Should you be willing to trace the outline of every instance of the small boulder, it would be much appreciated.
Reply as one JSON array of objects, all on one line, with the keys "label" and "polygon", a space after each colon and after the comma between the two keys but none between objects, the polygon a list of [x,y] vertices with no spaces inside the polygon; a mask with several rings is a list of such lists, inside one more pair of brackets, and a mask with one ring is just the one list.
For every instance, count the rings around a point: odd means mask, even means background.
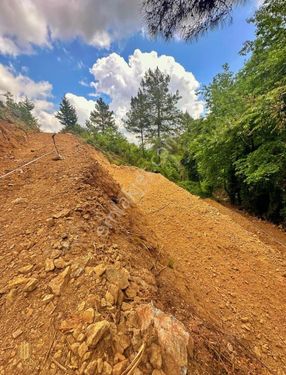
[{"label": "small boulder", "polygon": [[45,262],[45,271],[48,272],[52,271],[56,268],[55,267],[53,259],[47,258]]},{"label": "small boulder", "polygon": [[29,292],[31,292],[36,289],[38,282],[39,281],[35,278],[30,278],[25,287],[24,286],[24,291]]},{"label": "small boulder", "polygon": [[17,271],[22,274],[26,274],[32,271],[33,267],[33,265],[32,264],[28,264],[28,265],[22,267]]},{"label": "small boulder", "polygon": [[90,325],[87,329],[87,338],[86,342],[88,347],[90,348],[94,348],[101,339],[109,332],[110,328],[110,324],[108,321],[104,320]]},{"label": "small boulder", "polygon": [[61,272],[58,276],[52,279],[49,284],[48,284],[52,292],[57,296],[58,296],[61,294],[62,290],[68,282],[69,281],[70,271],[70,266],[68,266],[65,270]]},{"label": "small boulder", "polygon": [[82,315],[82,320],[85,322],[90,324],[93,323],[95,314],[95,312],[93,308],[90,308],[86,309],[86,310],[82,312],[81,317]]},{"label": "small boulder", "polygon": [[[164,364],[164,368],[168,374],[177,375],[186,374],[188,366],[188,354],[189,334],[182,323],[178,321],[175,317],[165,313],[155,307],[151,304],[145,304],[137,307],[137,311],[142,333],[147,332],[154,327],[160,348],[161,348],[162,362]],[[159,357],[154,355],[154,365],[157,362],[155,357]]]},{"label": "small boulder", "polygon": [[106,264],[102,263],[98,265],[93,268],[93,271],[96,275],[96,277],[101,277],[104,273],[106,270],[106,266],[107,268]]},{"label": "small boulder", "polygon": [[80,358],[83,358],[88,351],[88,347],[86,343],[84,342],[83,342],[79,345],[78,350],[78,354]]},{"label": "small boulder", "polygon": [[62,269],[66,267],[66,263],[62,257],[60,257],[54,260],[54,266],[58,269]]},{"label": "small boulder", "polygon": [[26,283],[30,280],[28,278],[21,276],[19,276],[13,279],[8,282],[8,287],[9,289],[17,287],[24,284],[28,284]]},{"label": "small boulder", "polygon": [[106,277],[109,282],[116,285],[121,289],[126,289],[129,285],[129,272],[124,268],[119,268],[119,269],[113,266],[108,266],[106,269]]},{"label": "small boulder", "polygon": [[116,364],[113,368],[112,375],[121,375],[123,371],[127,368],[128,364],[128,360],[126,359]]}]

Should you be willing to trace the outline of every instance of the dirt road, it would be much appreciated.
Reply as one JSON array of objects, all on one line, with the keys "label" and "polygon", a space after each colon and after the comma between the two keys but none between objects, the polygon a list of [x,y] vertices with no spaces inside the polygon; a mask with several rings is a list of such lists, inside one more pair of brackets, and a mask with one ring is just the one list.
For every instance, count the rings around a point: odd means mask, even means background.
[{"label": "dirt road", "polygon": [[[61,325],[77,308],[78,302],[91,306],[91,295],[102,296],[106,282],[95,284],[90,273],[99,260],[106,262],[122,259],[122,264],[135,274],[134,280],[141,280],[152,271],[156,277],[158,289],[143,288],[139,298],[145,301],[153,300],[161,309],[166,309],[183,321],[194,337],[195,354],[190,368],[194,374],[286,374],[285,267],[286,234],[270,224],[264,223],[210,201],[205,201],[190,194],[158,174],[152,174],[135,168],[110,165],[102,155],[69,134],[58,136],[59,148],[65,159],[54,162],[50,156],[0,182],[1,225],[0,282],[0,374],[52,374],[63,373],[58,365],[50,362],[51,355],[66,367],[73,358],[65,337],[60,330]],[[52,146],[50,134],[31,134],[26,139],[22,135],[19,143],[16,136],[11,147],[7,135],[2,154],[0,149],[0,175],[50,150]],[[47,272],[47,257],[63,250],[61,264],[85,270],[78,279],[74,277],[62,297],[56,297],[46,305],[42,298],[52,298],[46,287],[62,268]],[[104,171],[109,172],[136,206],[123,214],[113,227],[108,238],[103,239],[98,236],[98,227],[117,199],[119,188]],[[7,290],[6,285],[13,285],[19,274],[25,276],[28,271],[29,281],[37,281],[37,289],[24,292],[19,288]],[[33,364],[19,361],[17,356],[18,346],[25,340],[33,343]],[[111,317],[99,300],[99,311],[106,319]],[[221,341],[226,348],[222,356],[216,349]],[[241,348],[254,355],[248,359]],[[60,246],[70,247],[66,251]],[[256,368],[261,364],[263,371]]]}]

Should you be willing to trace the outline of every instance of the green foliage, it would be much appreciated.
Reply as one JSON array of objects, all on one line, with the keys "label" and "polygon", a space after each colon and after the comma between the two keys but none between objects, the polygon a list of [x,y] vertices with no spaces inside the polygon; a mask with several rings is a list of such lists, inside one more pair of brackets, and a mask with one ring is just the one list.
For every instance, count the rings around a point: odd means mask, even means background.
[{"label": "green foliage", "polygon": [[130,110],[127,114],[126,125],[127,130],[140,137],[142,151],[144,149],[146,138],[156,151],[160,160],[161,149],[165,147],[165,140],[171,135],[176,136],[181,128],[181,124],[182,115],[180,111],[177,107],[178,102],[180,99],[179,93],[172,94],[169,90],[170,76],[161,72],[158,67],[153,71],[149,68],[141,82],[139,91],[136,97],[131,99],[131,106]]},{"label": "green foliage", "polygon": [[22,125],[28,130],[38,130],[39,128],[38,122],[32,112],[34,108],[34,104],[27,97],[23,100],[16,102],[13,96],[9,91],[5,95],[5,103],[1,101],[0,104],[0,118],[14,122]]},{"label": "green foliage", "polygon": [[150,119],[148,115],[148,104],[145,96],[141,88],[140,88],[136,97],[131,97],[130,109],[126,115],[125,126],[127,130],[131,133],[135,134],[136,137],[139,138],[141,148],[144,156],[145,151],[145,147],[146,139],[150,131]]},{"label": "green foliage", "polygon": [[61,103],[60,104],[60,108],[58,112],[56,113],[55,117],[59,120],[62,125],[64,125],[64,131],[76,131],[76,127],[78,123],[78,119],[75,108],[72,106],[68,99],[64,96]]},{"label": "green foliage", "polygon": [[102,98],[100,98],[96,101],[95,108],[90,114],[90,117],[88,121],[87,120],[86,125],[91,132],[96,133],[104,133],[111,130],[116,130],[114,115],[113,111],[109,111],[109,105],[104,102]]}]

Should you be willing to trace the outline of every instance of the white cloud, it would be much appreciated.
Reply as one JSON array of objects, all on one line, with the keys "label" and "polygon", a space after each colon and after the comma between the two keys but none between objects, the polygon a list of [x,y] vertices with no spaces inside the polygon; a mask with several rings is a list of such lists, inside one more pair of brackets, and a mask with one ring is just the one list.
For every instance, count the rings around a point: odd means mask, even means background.
[{"label": "white cloud", "polygon": [[12,68],[0,64],[0,95],[2,96],[5,92],[10,91],[14,96],[16,100],[21,100],[26,96],[33,100],[35,107],[33,111],[35,115],[38,119],[42,130],[47,131],[57,131],[61,129],[61,126],[58,121],[54,116],[55,111],[54,104],[48,99],[52,97],[51,90],[52,92],[52,86],[49,82],[45,81],[36,82],[28,77],[21,74],[17,75]]},{"label": "white cloud", "polygon": [[127,62],[118,54],[113,53],[106,57],[98,59],[91,69],[91,73],[95,76],[95,82],[92,84],[97,94],[107,94],[111,99],[111,107],[118,118],[122,118],[128,110],[131,97],[137,94],[140,82],[148,68],[154,69],[158,66],[160,70],[171,76],[170,89],[172,92],[179,91],[182,98],[179,103],[179,108],[184,111],[188,111],[194,118],[198,118],[203,112],[203,102],[198,99],[196,92],[199,86],[199,83],[191,72],[186,71],[184,67],[177,62],[173,57],[164,55],[158,56],[157,52],[143,53],[137,48]]},{"label": "white cloud", "polygon": [[82,125],[84,125],[86,120],[89,118],[90,112],[94,109],[95,103],[95,101],[86,99],[85,97],[76,95],[71,93],[67,93],[66,96],[67,98],[70,102],[75,108],[76,109],[79,122]]},{"label": "white cloud", "polygon": [[0,91],[9,91],[17,97],[27,96],[32,99],[43,98],[41,99],[51,97],[52,86],[49,82],[45,81],[36,82],[28,77],[21,74],[16,75],[16,74],[12,67],[8,67],[0,64]]},{"label": "white cloud", "polygon": [[14,56],[20,53],[31,53],[34,45],[44,47],[51,46],[52,42],[56,40],[69,40],[77,37],[81,38],[87,43],[97,47],[108,48],[112,41],[118,40],[141,28],[140,15],[140,0],[83,0],[79,1],[61,0],[51,0],[47,1],[39,0],[0,0],[0,53]]}]

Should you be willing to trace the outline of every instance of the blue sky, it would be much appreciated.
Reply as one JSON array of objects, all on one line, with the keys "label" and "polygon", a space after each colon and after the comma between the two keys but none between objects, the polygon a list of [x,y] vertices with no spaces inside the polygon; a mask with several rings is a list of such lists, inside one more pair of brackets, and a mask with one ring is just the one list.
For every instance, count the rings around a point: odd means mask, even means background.
[{"label": "blue sky", "polygon": [[[119,35],[121,36],[111,39],[108,48],[100,48],[98,41],[91,43],[87,34],[81,29],[73,33],[73,29],[67,25],[65,30],[58,31],[54,19],[48,20],[44,19],[49,9],[35,9],[50,28],[51,23],[58,34],[56,37],[50,38],[44,34],[42,24],[39,23],[39,40],[32,40],[28,31],[26,40],[17,39],[17,30],[13,36],[13,30],[0,30],[0,37],[10,35],[12,41],[17,40],[17,46],[8,53],[1,53],[1,38],[0,42],[0,62],[15,78],[21,74],[36,83],[44,81],[50,83],[50,88],[45,87],[46,93],[43,97],[51,103],[49,111],[54,111],[65,93],[73,94],[72,101],[75,106],[81,106],[76,96],[86,98],[87,102],[83,102],[82,113],[92,106],[91,100],[96,100],[90,94],[97,92],[118,108],[119,113],[123,113],[127,103],[121,103],[119,98],[113,100],[112,93],[105,84],[113,85],[112,80],[106,76],[111,72],[114,76],[116,89],[121,91],[117,75],[119,70],[124,75],[129,67],[123,66],[119,60],[121,56],[126,62],[136,49],[146,54],[138,57],[136,61],[139,66],[141,57],[148,58],[148,53],[155,51],[159,55],[172,56],[179,65],[187,72],[191,72],[199,84],[208,84],[219,71],[224,63],[228,62],[233,71],[237,71],[243,64],[245,57],[239,56],[239,51],[245,41],[253,39],[255,31],[254,25],[247,23],[247,19],[252,16],[257,7],[255,0],[249,0],[243,5],[236,7],[232,14],[232,22],[209,32],[195,41],[187,43],[180,41],[172,41],[166,42],[160,39],[152,40],[145,36],[132,25],[126,36],[123,30],[129,21],[124,19]],[[96,88],[90,87],[90,83],[98,79],[106,83]],[[180,88],[179,79],[185,80],[184,73],[178,73],[179,75],[176,81]],[[99,59],[102,63],[91,72],[92,67]],[[192,82],[188,87],[195,90],[196,83]],[[125,89],[122,95],[127,97],[129,93]],[[129,77],[123,76],[128,82],[134,75]],[[0,88],[4,89],[3,84],[0,77]],[[139,83],[134,84],[132,94]],[[113,53],[117,54],[112,58],[108,57]],[[109,59],[103,63],[102,57]],[[183,95],[188,95],[184,91],[187,87],[183,89]],[[4,4],[0,3],[0,11]],[[19,12],[27,11],[21,8]],[[41,96],[39,92],[36,100]],[[29,24],[22,26],[28,28]],[[85,0],[89,3],[93,0]],[[125,3],[129,0],[121,0]],[[156,60],[152,59],[154,65]]]}]

